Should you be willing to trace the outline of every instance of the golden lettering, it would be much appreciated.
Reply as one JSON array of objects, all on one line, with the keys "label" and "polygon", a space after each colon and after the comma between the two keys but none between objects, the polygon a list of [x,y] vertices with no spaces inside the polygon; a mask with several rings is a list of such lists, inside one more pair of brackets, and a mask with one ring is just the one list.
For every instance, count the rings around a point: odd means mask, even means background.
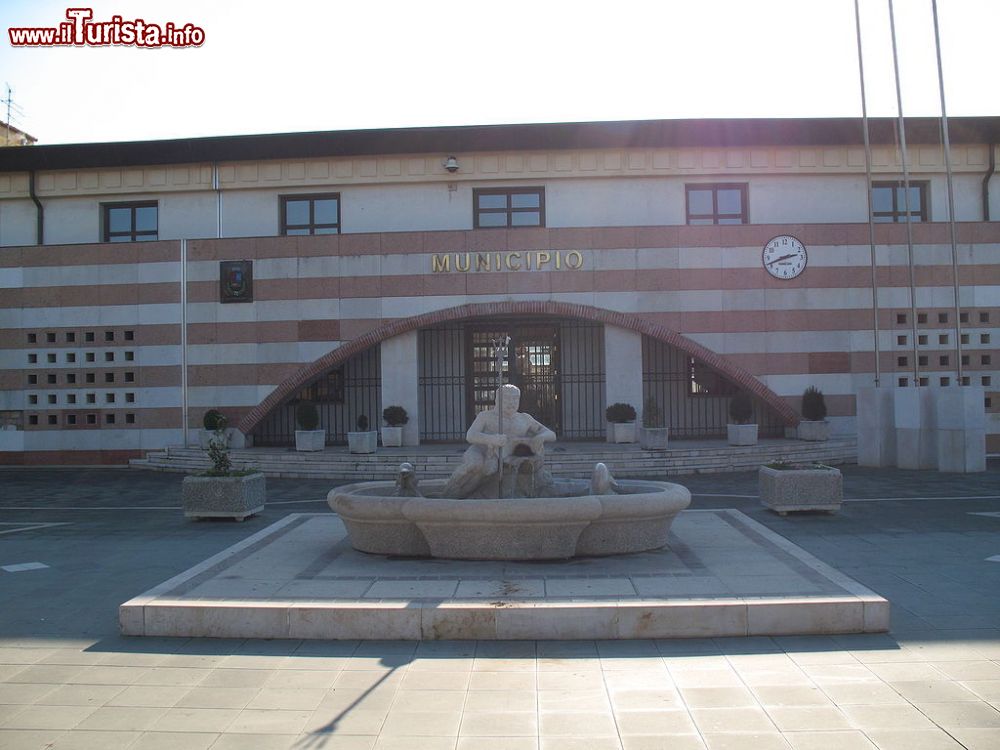
[{"label": "golden lettering", "polygon": [[464,253],[464,268],[461,261],[462,255],[457,253],[455,255],[455,262],[456,270],[460,272],[469,272],[471,265],[471,253]]},{"label": "golden lettering", "polygon": [[445,272],[450,271],[450,256],[446,255],[443,256],[435,255],[432,258],[432,272],[436,273],[439,272]]},{"label": "golden lettering", "polygon": [[584,257],[581,251],[574,250],[568,251],[555,250],[551,251],[535,250],[537,251],[514,251],[505,253],[496,251],[432,254],[432,273],[448,273],[454,271],[465,273],[475,270],[477,272],[535,270],[542,271],[551,269],[558,270],[580,270],[584,264]]},{"label": "golden lettering", "polygon": [[491,257],[489,253],[477,253],[476,271],[491,271]]},{"label": "golden lettering", "polygon": [[[507,254],[506,259],[506,267],[510,270],[521,270],[520,257],[520,252],[512,252]],[[516,259],[518,262],[516,266],[515,266],[512,261]]]},{"label": "golden lettering", "polygon": [[541,270],[543,265],[547,264],[551,261],[551,257],[550,253],[543,251],[538,251],[536,254],[536,269]]},{"label": "golden lettering", "polygon": [[583,264],[583,258],[581,252],[573,250],[566,254],[566,263],[567,267],[577,270],[581,268]]},{"label": "golden lettering", "polygon": [[555,258],[555,267],[557,270],[561,269],[561,262],[562,258],[561,255],[561,251],[556,251]]}]

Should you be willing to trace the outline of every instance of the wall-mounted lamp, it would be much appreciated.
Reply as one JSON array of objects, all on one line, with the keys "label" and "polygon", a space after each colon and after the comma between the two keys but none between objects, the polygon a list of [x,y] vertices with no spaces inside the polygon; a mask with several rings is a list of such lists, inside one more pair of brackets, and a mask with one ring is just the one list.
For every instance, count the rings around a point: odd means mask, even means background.
[{"label": "wall-mounted lamp", "polygon": [[452,155],[446,158],[442,163],[443,167],[450,173],[456,173],[459,169],[459,164],[457,158]]}]

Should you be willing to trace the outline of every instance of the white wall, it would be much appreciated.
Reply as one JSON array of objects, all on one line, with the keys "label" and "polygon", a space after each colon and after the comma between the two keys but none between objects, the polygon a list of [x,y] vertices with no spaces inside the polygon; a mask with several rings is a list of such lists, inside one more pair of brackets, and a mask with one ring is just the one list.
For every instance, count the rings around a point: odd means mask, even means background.
[{"label": "white wall", "polygon": [[32,245],[36,243],[36,207],[31,200],[0,201],[0,246],[9,246]]}]

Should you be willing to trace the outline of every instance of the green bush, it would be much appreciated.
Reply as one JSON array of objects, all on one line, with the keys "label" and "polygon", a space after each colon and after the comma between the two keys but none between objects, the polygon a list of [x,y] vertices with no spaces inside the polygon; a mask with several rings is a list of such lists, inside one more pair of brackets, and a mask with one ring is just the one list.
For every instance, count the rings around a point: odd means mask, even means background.
[{"label": "green bush", "polygon": [[369,423],[368,417],[364,414],[362,414],[356,419],[356,424],[358,431],[363,432],[368,431]]},{"label": "green bush", "polygon": [[805,420],[810,421],[821,421],[825,419],[827,414],[827,408],[825,404],[825,400],[822,392],[813,386],[809,386],[804,392],[802,398],[802,413]]},{"label": "green bush", "polygon": [[753,415],[753,405],[750,396],[745,392],[739,392],[731,399],[728,410],[730,419],[733,424],[748,424],[752,423]]},{"label": "green bush", "polygon": [[643,426],[647,428],[663,428],[663,415],[655,399],[650,397],[644,401],[643,412]]},{"label": "green bush", "polygon": [[630,404],[618,402],[607,407],[606,414],[607,421],[613,423],[624,423],[636,420],[636,409]]},{"label": "green bush", "polygon": [[310,401],[301,401],[296,408],[296,420],[301,429],[305,431],[311,431],[316,430],[319,423],[319,415],[315,404]]},{"label": "green bush", "polygon": [[203,426],[205,430],[212,432],[225,428],[226,423],[226,419],[217,409],[211,409],[206,411],[203,417]]},{"label": "green bush", "polygon": [[382,414],[385,423],[390,427],[398,427],[408,423],[408,414],[403,406],[393,405],[385,408]]}]

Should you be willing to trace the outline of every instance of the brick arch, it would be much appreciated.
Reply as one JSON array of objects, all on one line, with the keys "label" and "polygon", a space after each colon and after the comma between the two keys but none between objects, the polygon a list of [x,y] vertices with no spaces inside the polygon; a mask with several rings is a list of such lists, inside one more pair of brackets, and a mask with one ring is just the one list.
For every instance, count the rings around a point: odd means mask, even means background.
[{"label": "brick arch", "polygon": [[237,429],[249,435],[269,413],[284,403],[302,388],[355,355],[388,339],[418,329],[449,321],[505,315],[544,315],[585,319],[615,326],[647,335],[684,351],[715,370],[770,407],[787,426],[795,426],[801,418],[790,406],[752,374],[705,347],[670,329],[650,322],[639,315],[606,310],[590,306],[551,301],[506,301],[500,302],[467,304],[397,320],[369,332],[333,350],[302,368],[279,384],[275,390],[241,419]]}]

